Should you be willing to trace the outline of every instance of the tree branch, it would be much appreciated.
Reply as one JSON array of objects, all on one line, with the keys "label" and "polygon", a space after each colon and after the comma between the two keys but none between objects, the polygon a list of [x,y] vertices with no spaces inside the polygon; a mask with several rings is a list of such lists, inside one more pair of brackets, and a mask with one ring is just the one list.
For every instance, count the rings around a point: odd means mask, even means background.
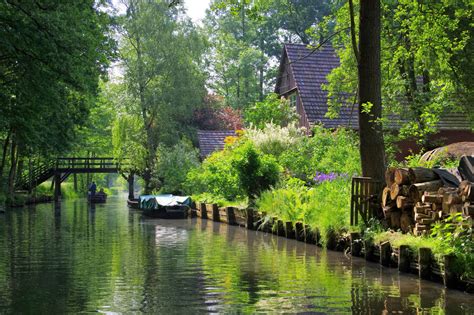
[{"label": "tree branch", "polygon": [[355,19],[354,15],[354,11],[353,0],[349,0],[349,7],[350,21],[351,27],[350,25],[351,34],[351,38],[354,54],[357,61],[357,63],[359,63],[360,57],[359,51],[356,38]]}]

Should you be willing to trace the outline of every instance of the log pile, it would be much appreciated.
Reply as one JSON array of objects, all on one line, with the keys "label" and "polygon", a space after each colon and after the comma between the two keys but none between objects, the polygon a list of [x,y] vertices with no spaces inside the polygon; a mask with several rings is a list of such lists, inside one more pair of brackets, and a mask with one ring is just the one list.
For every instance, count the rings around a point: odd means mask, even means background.
[{"label": "log pile", "polygon": [[399,229],[406,233],[411,232],[416,235],[429,234],[432,225],[437,221],[444,219],[450,215],[456,213],[462,213],[465,218],[469,217],[474,218],[474,183],[467,181],[462,181],[458,187],[446,187],[440,178],[432,169],[419,167],[415,168],[388,168],[385,175],[386,186],[382,193],[382,206],[383,212],[389,226],[394,229]]}]

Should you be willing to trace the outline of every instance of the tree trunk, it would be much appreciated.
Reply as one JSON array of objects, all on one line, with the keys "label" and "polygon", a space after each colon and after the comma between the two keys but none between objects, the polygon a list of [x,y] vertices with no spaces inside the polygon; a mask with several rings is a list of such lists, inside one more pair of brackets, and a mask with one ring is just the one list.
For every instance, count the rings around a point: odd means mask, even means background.
[{"label": "tree trunk", "polygon": [[9,173],[8,184],[8,191],[10,199],[13,196],[14,190],[17,166],[18,161],[16,160],[18,159],[17,146],[15,139],[13,139],[11,147],[11,164]]},{"label": "tree trunk", "polygon": [[7,154],[8,148],[10,143],[11,131],[9,131],[3,145],[2,158],[1,162],[0,163],[0,186],[2,183],[3,173],[6,161]]},{"label": "tree trunk", "polygon": [[359,46],[359,60],[358,67],[359,89],[359,116],[360,150],[363,176],[371,177],[383,183],[385,170],[385,154],[383,134],[380,119],[382,114],[381,95],[380,45],[381,19],[380,21],[381,9],[379,0],[361,0],[360,5]]},{"label": "tree trunk", "polygon": [[262,101],[263,101],[264,97],[264,92],[263,88],[264,84],[264,72],[265,62],[264,45],[264,41],[263,36],[260,40],[261,57],[259,69],[259,100]]},{"label": "tree trunk", "polygon": [[77,175],[75,172],[73,175],[73,184],[74,192],[76,192],[77,194],[78,190],[78,186]]}]

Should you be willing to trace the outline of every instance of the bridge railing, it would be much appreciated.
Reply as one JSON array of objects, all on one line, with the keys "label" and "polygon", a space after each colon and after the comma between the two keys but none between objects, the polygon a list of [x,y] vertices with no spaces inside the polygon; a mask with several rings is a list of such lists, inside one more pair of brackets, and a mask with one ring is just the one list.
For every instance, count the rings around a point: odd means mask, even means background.
[{"label": "bridge railing", "polygon": [[109,157],[103,158],[104,157],[98,158],[79,158],[76,157],[72,158],[56,158],[56,169],[118,169],[119,166],[113,158]]}]

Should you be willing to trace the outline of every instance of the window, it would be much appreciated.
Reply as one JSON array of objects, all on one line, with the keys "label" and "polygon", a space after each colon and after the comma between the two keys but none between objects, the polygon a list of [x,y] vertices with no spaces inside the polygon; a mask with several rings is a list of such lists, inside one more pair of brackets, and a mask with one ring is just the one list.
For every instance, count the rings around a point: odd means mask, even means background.
[{"label": "window", "polygon": [[297,102],[297,96],[296,92],[293,92],[293,93],[289,95],[288,99],[291,107],[292,107],[296,108]]}]

